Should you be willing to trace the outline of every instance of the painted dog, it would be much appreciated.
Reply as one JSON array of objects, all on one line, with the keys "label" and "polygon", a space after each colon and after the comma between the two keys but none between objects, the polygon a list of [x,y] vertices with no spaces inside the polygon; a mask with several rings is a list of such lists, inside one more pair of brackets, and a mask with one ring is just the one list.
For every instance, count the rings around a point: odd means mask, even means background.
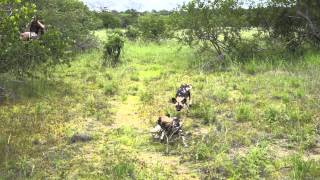
[{"label": "painted dog", "polygon": [[185,84],[181,85],[179,89],[178,89],[176,93],[176,97],[171,100],[173,104],[175,104],[176,109],[177,111],[181,111],[183,108],[187,108],[191,106],[192,102],[191,97],[191,92],[192,86],[189,84]]}]

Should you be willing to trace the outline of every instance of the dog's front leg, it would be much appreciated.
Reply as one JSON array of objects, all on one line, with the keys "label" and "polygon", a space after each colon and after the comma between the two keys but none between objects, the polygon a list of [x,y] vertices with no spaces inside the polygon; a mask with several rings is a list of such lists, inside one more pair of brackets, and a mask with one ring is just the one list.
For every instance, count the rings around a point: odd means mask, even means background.
[{"label": "dog's front leg", "polygon": [[190,91],[189,93],[188,96],[189,94],[188,98],[189,102],[188,103],[188,107],[191,107],[192,106],[192,102],[191,93]]},{"label": "dog's front leg", "polygon": [[165,135],[165,131],[162,131],[160,139],[162,141]]},{"label": "dog's front leg", "polygon": [[188,144],[187,146],[186,141],[184,135],[181,135],[182,142],[184,146],[184,147],[188,147]]}]

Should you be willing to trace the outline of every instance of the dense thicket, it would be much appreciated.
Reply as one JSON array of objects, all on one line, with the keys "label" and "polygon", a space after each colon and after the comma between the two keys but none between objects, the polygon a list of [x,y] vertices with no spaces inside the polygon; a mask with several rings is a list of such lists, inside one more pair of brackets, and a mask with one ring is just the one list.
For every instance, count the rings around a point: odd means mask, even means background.
[{"label": "dense thicket", "polygon": [[186,42],[190,45],[201,45],[202,48],[215,50],[220,56],[224,52],[231,51],[233,47],[241,38],[240,33],[241,30],[244,25],[245,17],[237,1],[230,0],[226,1],[217,0],[213,1],[208,1],[196,0],[182,6],[179,11],[176,12],[173,17],[173,20],[176,30],[181,30],[182,34],[177,35],[179,36],[177,37]]},{"label": "dense thicket", "polygon": [[320,23],[320,15],[319,11],[320,5],[320,1],[314,0],[270,0],[266,6],[255,7],[248,10],[248,21],[250,25],[255,27],[259,27],[268,32],[275,38],[281,38],[282,40],[287,42],[287,48],[295,48],[305,42],[311,43],[317,46],[320,42],[320,31],[319,27]]},{"label": "dense thicket", "polygon": [[157,41],[167,38],[167,34],[168,26],[167,18],[168,17],[155,14],[146,14],[146,15],[139,17],[137,27],[141,33],[141,37],[146,40]]},{"label": "dense thicket", "polygon": [[128,26],[132,26],[136,24],[138,20],[138,17],[144,13],[140,13],[133,9],[129,9],[129,10],[122,12],[112,11],[106,10],[108,9],[103,9],[103,10],[99,12],[95,12],[96,17],[98,17],[102,22],[100,28],[112,28],[110,29],[119,28],[127,28]]},{"label": "dense thicket", "polygon": [[[194,0],[180,7],[171,17],[173,30],[177,32],[176,37],[182,41],[194,47],[199,47],[200,52],[210,52],[216,54],[217,59],[223,60],[226,55],[233,59],[244,60],[252,59],[254,57],[269,57],[275,55],[283,57],[300,54],[305,51],[304,48],[318,48],[319,44],[320,30],[319,31],[320,15],[317,10],[320,8],[319,1],[315,0],[270,0],[260,4],[247,7],[234,0],[215,0],[211,1],[203,0]],[[252,38],[245,38],[245,34],[254,28],[255,32]]]},{"label": "dense thicket", "polygon": [[[224,61],[227,57],[241,61],[256,58],[262,58],[275,55],[283,57],[302,54],[306,48],[319,48],[320,42],[320,14],[318,10],[320,6],[320,2],[316,0],[269,0],[253,6],[244,6],[236,0],[194,0],[185,4],[174,11],[166,11],[138,12],[132,9],[122,12],[104,10],[97,12],[92,12],[80,0],[17,0],[13,1],[3,0],[0,5],[0,73],[9,72],[14,72],[18,74],[23,74],[42,65],[49,65],[68,62],[68,57],[76,52],[82,51],[97,46],[96,41],[90,32],[99,28],[125,28],[127,37],[131,40],[140,39],[155,41],[168,38],[173,34],[182,42],[199,49],[200,54],[206,54],[211,59]],[[47,28],[44,36],[38,41],[23,42],[19,41],[19,33],[23,31],[33,15],[38,15]],[[253,38],[244,38],[246,33],[253,29]]]},{"label": "dense thicket", "polygon": [[[48,65],[48,67],[54,64],[63,63],[67,63],[70,56],[75,52],[93,47],[95,43],[92,36],[90,34],[90,30],[95,28],[96,22],[92,13],[82,2],[75,0],[42,0],[36,1],[28,0],[20,1],[22,0],[9,1],[5,0],[0,2],[0,73],[11,72],[22,75],[43,65]],[[34,15],[37,15],[42,23],[46,25],[46,32],[39,40],[31,41],[19,41],[19,33],[22,32],[27,31],[26,26]]]}]

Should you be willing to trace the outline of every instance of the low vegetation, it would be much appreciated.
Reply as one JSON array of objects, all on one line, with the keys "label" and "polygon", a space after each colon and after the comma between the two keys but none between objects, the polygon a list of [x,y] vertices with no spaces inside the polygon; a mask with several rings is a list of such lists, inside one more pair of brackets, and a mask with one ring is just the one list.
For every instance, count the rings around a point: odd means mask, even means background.
[{"label": "low vegetation", "polygon": [[[160,44],[144,44],[140,42],[127,42],[124,48],[123,60],[120,65],[113,69],[102,66],[99,60],[103,55],[95,52],[80,56],[69,66],[62,65],[54,70],[50,79],[35,79],[29,82],[20,82],[3,76],[8,100],[1,107],[1,132],[3,132],[1,143],[2,158],[1,171],[3,177],[12,178],[31,177],[35,178],[50,177],[75,177],[92,178],[104,175],[115,178],[169,178],[175,176],[194,178],[234,178],[238,179],[255,178],[284,178],[319,177],[318,134],[316,127],[318,116],[316,103],[318,82],[315,78],[320,69],[316,52],[305,56],[303,61],[266,68],[263,64],[256,63],[257,68],[262,69],[253,75],[245,70],[246,64],[234,64],[229,71],[209,73],[200,71],[189,66],[197,61],[190,48],[178,45],[173,40]],[[183,119],[189,147],[185,148],[180,142],[170,145],[169,155],[164,156],[165,146],[150,139],[150,135],[146,133],[154,124],[158,115],[168,113],[179,116]],[[188,110],[177,114],[168,102],[183,81],[193,84],[193,106]],[[69,138],[77,132],[90,134],[95,139],[86,143],[70,144]],[[90,167],[95,169],[89,177]],[[85,166],[78,166],[81,161]],[[80,150],[76,155],[75,148]]]},{"label": "low vegetation", "polygon": [[[131,10],[119,13],[106,11],[92,12],[82,3],[75,0],[63,5],[64,1],[48,1],[48,8],[43,0],[33,4],[28,1],[5,1],[0,3],[0,21],[7,24],[0,23],[0,41],[7,44],[0,44],[0,90],[0,179],[209,179],[320,179],[320,116],[319,112],[320,62],[317,35],[311,25],[318,23],[314,9],[299,1],[295,4],[291,1],[284,7],[278,5],[285,1],[273,1],[265,6],[254,6],[245,11],[236,1],[191,1],[173,12],[162,11],[141,13]],[[187,147],[180,141],[172,141],[167,145],[153,139],[149,131],[155,126],[158,117],[168,114],[182,118]],[[46,23],[53,25],[39,41],[21,42],[14,36],[22,25],[37,9],[40,14],[46,14]],[[179,86],[186,83],[192,85],[192,106],[179,113],[170,102]],[[288,16],[279,16],[285,12],[302,17],[298,22],[279,27]],[[60,23],[70,17],[71,27],[65,29]],[[263,24],[259,13],[267,14],[267,24]],[[50,9],[68,13],[57,17]],[[24,56],[32,59],[20,65]],[[22,48],[21,56],[12,47]],[[18,29],[14,31],[7,31],[8,25]],[[10,7],[20,9],[9,14]],[[78,26],[81,30],[78,35],[74,33]],[[106,27],[110,29],[92,30],[99,27]],[[264,10],[272,10],[269,14]],[[304,14],[309,9],[310,14]]]}]

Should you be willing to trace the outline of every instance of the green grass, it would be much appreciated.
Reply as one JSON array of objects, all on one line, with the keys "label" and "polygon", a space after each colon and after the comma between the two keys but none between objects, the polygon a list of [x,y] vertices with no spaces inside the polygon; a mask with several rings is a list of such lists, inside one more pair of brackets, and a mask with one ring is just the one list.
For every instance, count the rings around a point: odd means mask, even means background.
[{"label": "green grass", "polygon": [[[1,85],[8,89],[7,100],[0,108],[0,157],[0,179],[40,179],[44,178],[63,179],[95,179],[103,177],[111,179],[170,179],[174,178],[187,179],[300,179],[307,178],[314,179],[319,178],[319,135],[316,130],[319,119],[320,53],[310,52],[305,55],[304,60],[295,62],[250,60],[246,63],[231,63],[226,71],[204,71],[200,67],[202,60],[194,50],[172,40],[159,43],[126,42],[120,64],[114,68],[101,67],[101,52],[96,51],[80,55],[68,66],[62,65],[53,69],[51,77],[18,80],[9,75],[0,75]],[[179,141],[169,144],[169,154],[165,154],[166,148],[164,144],[153,141],[148,131],[156,123],[157,117],[168,113],[182,119],[189,148],[185,148]],[[173,105],[169,103],[179,86],[184,83],[193,84],[192,92],[193,106],[181,112],[176,112]],[[94,140],[88,143],[70,144],[69,139],[75,132],[87,132],[93,134]],[[99,31],[95,33],[101,40],[105,39],[105,31]],[[245,32],[245,36],[250,36],[250,32]],[[302,156],[296,157],[297,152]]]}]

